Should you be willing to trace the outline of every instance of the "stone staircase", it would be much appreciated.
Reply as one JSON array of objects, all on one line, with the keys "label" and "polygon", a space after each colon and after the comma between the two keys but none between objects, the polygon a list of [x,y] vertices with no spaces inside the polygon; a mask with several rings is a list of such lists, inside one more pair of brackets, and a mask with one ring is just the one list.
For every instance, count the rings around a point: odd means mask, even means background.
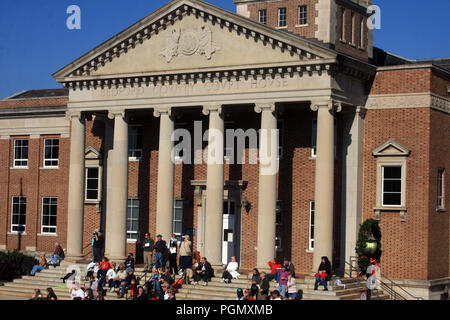
[{"label": "stone staircase", "polygon": [[[52,287],[59,300],[70,300],[69,290],[60,278],[65,275],[70,264],[63,262],[63,264],[55,268],[51,266],[47,269],[40,271],[34,276],[27,275],[13,281],[0,286],[0,295],[13,296],[24,298],[31,298],[35,289],[40,289],[43,294],[46,294],[46,288]],[[184,285],[179,291],[176,296],[178,300],[235,300],[236,296],[236,291],[238,288],[247,289],[251,287],[250,275],[241,275],[239,279],[233,280],[231,284],[222,283],[220,278],[216,277],[212,279],[206,288],[201,281],[198,285]],[[314,277],[306,277],[297,279],[297,289],[303,289],[303,300],[360,300],[360,290],[355,279],[343,278],[341,280],[346,286],[346,288],[329,286],[329,291],[323,291],[323,287],[320,286],[318,291],[313,290],[314,286]],[[142,268],[137,267],[135,271],[136,276],[140,277],[144,280],[145,275]],[[104,300],[119,300],[116,294],[108,292]],[[85,274],[87,264],[78,264],[83,276]],[[271,281],[270,291],[277,289],[276,283]],[[388,295],[380,292],[380,299],[389,299]]]}]

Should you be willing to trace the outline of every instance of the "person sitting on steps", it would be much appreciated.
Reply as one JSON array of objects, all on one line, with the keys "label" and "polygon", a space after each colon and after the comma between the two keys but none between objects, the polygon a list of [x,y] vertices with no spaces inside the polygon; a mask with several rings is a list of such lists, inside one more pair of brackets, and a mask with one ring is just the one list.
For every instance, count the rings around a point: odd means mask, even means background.
[{"label": "person sitting on steps", "polygon": [[223,273],[222,278],[222,282],[229,283],[231,283],[232,278],[233,279],[237,279],[240,274],[237,271],[239,266],[234,255],[232,258],[231,256],[231,262],[227,265],[226,269]]},{"label": "person sitting on steps", "polygon": [[48,268],[48,264],[46,258],[45,259],[45,254],[41,254],[40,256],[40,260],[39,265],[34,265],[31,271],[31,276],[33,276],[38,272],[44,269]]},{"label": "person sitting on steps", "polygon": [[318,288],[319,283],[323,285],[324,287],[324,291],[328,291],[327,285],[327,281],[329,281],[331,277],[331,264],[328,258],[329,257],[323,256],[321,259],[321,263],[319,266],[318,271],[315,275],[316,279],[315,281],[314,290],[317,290]]},{"label": "person sitting on steps", "polygon": [[206,257],[202,257],[200,261],[200,262],[195,270],[194,275],[194,285],[197,285],[200,279],[204,281],[203,286],[207,286],[208,282],[214,275],[213,270],[211,264],[207,261]]},{"label": "person sitting on steps", "polygon": [[63,248],[62,248],[58,242],[56,242],[55,245],[55,249],[53,254],[51,257],[51,264],[56,268],[57,264],[58,266],[63,259],[64,261],[65,256]]}]

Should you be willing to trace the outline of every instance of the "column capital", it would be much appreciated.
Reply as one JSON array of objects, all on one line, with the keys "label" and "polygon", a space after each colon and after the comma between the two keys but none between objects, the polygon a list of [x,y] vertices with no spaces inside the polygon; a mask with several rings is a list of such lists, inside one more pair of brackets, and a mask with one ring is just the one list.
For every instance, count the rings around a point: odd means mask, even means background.
[{"label": "column capital", "polygon": [[326,108],[330,111],[334,113],[343,111],[342,110],[342,103],[337,101],[331,100],[327,100],[329,101],[312,101],[310,106],[311,110],[315,112],[319,110],[321,108]]},{"label": "column capital", "polygon": [[360,119],[364,119],[367,112],[367,109],[365,107],[361,106],[357,106],[355,110],[356,114],[357,114],[362,118]]},{"label": "column capital", "polygon": [[218,112],[220,115],[222,112],[222,105],[218,104],[213,104],[209,105],[204,105],[203,108],[202,112],[205,116],[210,114],[212,112]]},{"label": "column capital", "polygon": [[119,109],[115,110],[109,110],[108,113],[108,118],[112,120],[116,118],[117,117],[121,117],[125,119],[126,117],[126,110],[124,109]]},{"label": "column capital", "polygon": [[276,111],[276,107],[275,102],[269,102],[265,103],[256,103],[254,109],[254,110],[256,113],[260,113],[264,110],[265,110],[269,109],[271,112],[275,112]]},{"label": "column capital", "polygon": [[78,118],[80,120],[82,119],[83,115],[82,111],[77,111],[70,110],[66,111],[66,120],[72,121],[71,120],[74,118]]},{"label": "column capital", "polygon": [[155,107],[154,110],[153,115],[158,118],[159,117],[164,114],[167,114],[169,117],[172,116],[172,108],[170,107]]}]

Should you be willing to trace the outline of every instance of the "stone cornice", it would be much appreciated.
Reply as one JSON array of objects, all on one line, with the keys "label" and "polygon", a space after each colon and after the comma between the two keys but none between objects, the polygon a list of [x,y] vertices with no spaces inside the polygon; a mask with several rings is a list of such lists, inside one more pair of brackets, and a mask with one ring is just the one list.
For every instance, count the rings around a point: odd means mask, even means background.
[{"label": "stone cornice", "polygon": [[396,94],[374,95],[370,95],[367,100],[366,105],[366,109],[384,109],[407,108],[425,108],[429,107],[446,113],[450,113],[450,99],[448,99],[430,92],[426,92],[424,93],[404,93]]},{"label": "stone cornice", "polygon": [[[207,70],[200,72],[183,72],[170,74],[165,73],[146,75],[122,75],[119,77],[110,77],[106,78],[93,77],[74,79],[62,83],[64,87],[74,90],[80,90],[87,89],[128,87],[156,85],[169,85],[173,83],[183,83],[188,84],[193,81],[199,81],[230,80],[234,80],[254,78],[255,80],[259,76],[265,77],[288,76],[298,75],[302,77],[305,76],[312,76],[317,74],[331,75],[338,70],[335,61],[312,61],[308,63],[300,63],[288,65],[258,67],[250,68],[225,68],[221,70]],[[349,68],[346,68],[344,74],[355,75],[363,76],[363,74]]]}]

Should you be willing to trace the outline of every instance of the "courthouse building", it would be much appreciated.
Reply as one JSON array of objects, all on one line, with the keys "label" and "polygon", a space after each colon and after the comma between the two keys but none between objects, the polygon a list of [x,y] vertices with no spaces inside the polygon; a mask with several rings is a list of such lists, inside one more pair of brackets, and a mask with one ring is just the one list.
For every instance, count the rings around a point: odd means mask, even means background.
[{"label": "courthouse building", "polygon": [[[19,249],[29,251],[51,251],[57,240],[67,251],[68,259],[75,261],[90,257],[90,242],[94,229],[104,229],[106,241],[105,254],[113,260],[120,260],[133,251],[141,261],[141,243],[145,233],[162,234],[167,241],[171,233],[191,235],[194,247],[215,266],[224,264],[235,255],[242,269],[267,268],[268,260],[286,257],[292,260],[298,273],[309,274],[318,267],[321,255],[330,257],[337,272],[342,272],[355,254],[359,225],[369,217],[379,220],[382,233],[382,273],[425,297],[448,294],[449,281],[450,99],[450,59],[409,60],[373,47],[373,31],[367,27],[369,0],[235,0],[237,14],[198,0],[173,0],[167,4],[64,67],[52,75],[64,89],[24,91],[0,101],[0,249]],[[236,163],[237,146],[233,148],[220,138],[214,141],[219,150],[224,150],[224,162],[207,162],[208,135],[198,142],[208,128],[224,132],[228,129],[278,129],[277,158],[279,169],[275,174],[263,174],[264,163],[249,163],[253,151],[271,141],[263,134],[254,148],[246,139],[244,164]],[[191,148],[178,152],[171,162],[171,151],[178,144],[170,139],[175,129],[184,129],[192,135]]]}]

